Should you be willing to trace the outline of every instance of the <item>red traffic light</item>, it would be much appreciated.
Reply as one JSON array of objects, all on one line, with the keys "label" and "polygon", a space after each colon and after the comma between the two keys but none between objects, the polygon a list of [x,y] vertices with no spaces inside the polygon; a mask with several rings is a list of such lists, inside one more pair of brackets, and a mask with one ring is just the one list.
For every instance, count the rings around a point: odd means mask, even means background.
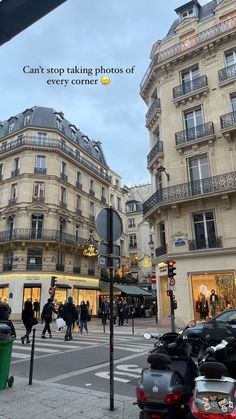
[{"label": "red traffic light", "polygon": [[172,260],[167,262],[168,266],[171,266],[172,267],[176,265],[176,261]]}]

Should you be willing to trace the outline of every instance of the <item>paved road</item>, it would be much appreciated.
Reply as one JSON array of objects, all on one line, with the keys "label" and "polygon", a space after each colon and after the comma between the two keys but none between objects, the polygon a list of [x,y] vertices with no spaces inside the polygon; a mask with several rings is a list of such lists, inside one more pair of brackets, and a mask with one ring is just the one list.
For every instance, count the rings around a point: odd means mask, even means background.
[{"label": "paved road", "polygon": [[[79,335],[74,333],[74,341],[64,342],[64,333],[54,333],[52,339],[43,340],[40,338],[41,332],[39,329],[36,333],[35,357],[34,374],[35,379],[49,382],[75,386],[88,388],[102,391],[109,392],[109,334],[102,333],[102,329],[98,331],[92,327],[88,334]],[[114,371],[115,393],[117,394],[135,397],[135,385],[142,368],[147,365],[146,360],[148,350],[153,347],[153,343],[145,340],[141,334],[132,335],[130,328],[115,328],[114,345],[114,352],[115,366]],[[13,348],[11,370],[12,374],[19,377],[27,377],[29,372],[29,362],[31,345],[21,345],[20,337],[16,339]],[[20,336],[21,327],[19,324],[17,336]]]}]

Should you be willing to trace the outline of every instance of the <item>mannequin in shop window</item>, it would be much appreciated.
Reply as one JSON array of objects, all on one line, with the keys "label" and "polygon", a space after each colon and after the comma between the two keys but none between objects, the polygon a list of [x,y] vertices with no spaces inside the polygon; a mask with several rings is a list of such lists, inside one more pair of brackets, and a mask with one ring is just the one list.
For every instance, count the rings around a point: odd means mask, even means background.
[{"label": "mannequin in shop window", "polygon": [[209,309],[208,302],[204,294],[201,293],[200,296],[199,308],[200,318],[202,320],[206,320],[206,319],[209,315]]},{"label": "mannequin in shop window", "polygon": [[216,309],[218,305],[219,299],[217,294],[216,293],[214,289],[211,290],[210,301],[210,309],[211,317],[214,317],[216,314]]}]

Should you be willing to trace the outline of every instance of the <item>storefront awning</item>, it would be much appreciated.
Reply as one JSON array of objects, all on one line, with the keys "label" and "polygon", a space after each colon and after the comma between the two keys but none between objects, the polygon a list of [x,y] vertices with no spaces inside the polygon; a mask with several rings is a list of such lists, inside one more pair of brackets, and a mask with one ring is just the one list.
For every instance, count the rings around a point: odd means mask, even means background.
[{"label": "storefront awning", "polygon": [[[114,284],[114,292],[122,292],[128,295],[139,296],[144,295],[142,296],[152,297],[152,293],[149,292],[141,288],[135,286],[129,285],[118,284]],[[100,281],[100,289],[101,291],[109,293],[109,287],[110,289],[109,283],[104,282]]]},{"label": "storefront awning", "polygon": [[99,290],[99,286],[96,286],[94,285],[90,287],[91,286],[81,285],[73,285],[74,290],[75,289],[79,289],[83,290],[81,289],[85,290],[83,289],[90,290]]}]

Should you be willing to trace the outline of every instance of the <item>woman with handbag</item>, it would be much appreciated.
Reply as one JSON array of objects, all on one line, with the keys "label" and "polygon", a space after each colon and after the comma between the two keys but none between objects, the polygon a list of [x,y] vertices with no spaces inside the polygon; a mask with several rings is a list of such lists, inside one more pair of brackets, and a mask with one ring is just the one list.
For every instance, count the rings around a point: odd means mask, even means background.
[{"label": "woman with handbag", "polygon": [[22,344],[24,344],[26,339],[26,343],[30,343],[29,336],[32,330],[32,326],[38,323],[37,319],[34,317],[34,313],[32,304],[30,301],[26,301],[24,307],[22,314],[22,318],[26,331],[26,333],[21,339]]}]

